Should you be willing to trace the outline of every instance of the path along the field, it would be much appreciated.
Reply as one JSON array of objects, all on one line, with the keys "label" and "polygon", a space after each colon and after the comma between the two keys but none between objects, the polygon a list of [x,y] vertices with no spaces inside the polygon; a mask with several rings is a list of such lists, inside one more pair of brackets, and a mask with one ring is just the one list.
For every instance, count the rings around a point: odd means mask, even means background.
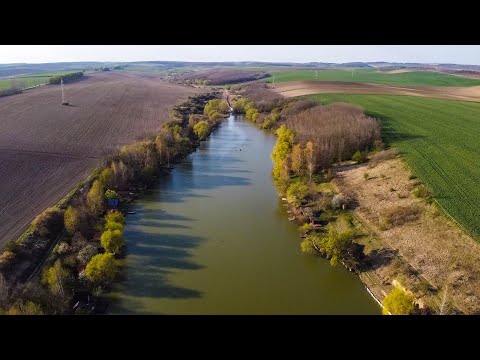
[{"label": "path along the field", "polygon": [[34,217],[63,197],[96,166],[100,158],[121,145],[131,142],[144,135],[158,129],[164,121],[169,121],[169,110],[175,104],[200,90],[192,88],[164,83],[154,77],[111,72],[89,75],[83,80],[65,86],[67,100],[71,106],[62,106],[60,86],[48,86],[12,96],[0,98],[0,246],[6,241],[17,238],[26,228]]},{"label": "path along the field", "polygon": [[400,95],[424,97],[443,99],[480,102],[480,86],[471,86],[467,87],[453,86],[405,86],[367,83],[334,81],[294,81],[274,84],[274,91],[287,97],[292,97],[315,94],[333,94],[337,93],[356,94],[379,94]]}]

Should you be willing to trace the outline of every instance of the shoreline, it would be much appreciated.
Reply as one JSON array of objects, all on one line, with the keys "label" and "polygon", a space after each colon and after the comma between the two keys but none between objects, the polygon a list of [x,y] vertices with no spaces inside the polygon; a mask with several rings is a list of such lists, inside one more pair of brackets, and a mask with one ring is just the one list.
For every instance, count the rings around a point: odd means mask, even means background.
[{"label": "shoreline", "polygon": [[[395,240],[390,234],[405,231],[404,238],[418,225],[421,235],[429,236],[428,230],[433,224],[446,223],[452,228],[451,233],[463,238],[469,236],[469,232],[457,224],[442,207],[437,208],[429,203],[436,204],[436,199],[430,199],[428,195],[417,195],[414,190],[424,185],[412,173],[405,158],[397,159],[406,167],[401,182],[392,184],[385,175],[388,172],[376,174],[372,179],[382,179],[384,185],[391,184],[390,188],[377,195],[379,188],[371,189],[365,194],[391,198],[394,194],[397,202],[392,198],[389,211],[402,205],[418,204],[422,210],[419,220],[406,220],[406,225],[398,225],[394,224],[387,228],[380,226],[380,230],[373,230],[378,227],[376,222],[372,223],[372,216],[381,220],[386,216],[380,208],[371,213],[368,202],[366,210],[359,208],[358,200],[363,201],[366,189],[362,194],[355,191],[356,182],[345,186],[337,186],[345,174],[357,168],[375,172],[380,170],[371,170],[364,166],[344,166],[345,163],[335,164],[332,169],[336,176],[325,182],[334,189],[333,194],[352,194],[355,199],[345,214],[352,219],[352,230],[355,234],[353,243],[362,246],[362,256],[352,262],[358,267],[354,269],[343,261],[339,261],[346,269],[356,273],[368,292],[381,307],[383,298],[396,287],[414,296],[416,307],[415,314],[433,314],[437,313],[464,314],[475,312],[474,298],[478,298],[475,288],[475,275],[468,266],[458,259],[460,252],[474,247],[467,239],[459,244],[459,250],[448,256],[453,259],[457,258],[455,268],[446,272],[435,273],[429,266],[429,262],[423,264],[422,256],[433,258],[440,264],[441,254],[431,253],[432,249],[415,248],[414,244]],[[308,212],[304,211],[303,206],[296,207],[291,203],[287,207],[286,217],[300,226],[309,222]],[[262,116],[268,116],[268,112],[261,115],[258,122],[256,118],[246,117],[257,128],[271,132],[271,129],[264,129],[261,123]],[[299,239],[303,241],[308,235],[312,228],[300,229]],[[306,241],[315,253],[321,253],[320,249],[314,244],[314,237]],[[385,166],[390,166],[388,160],[377,160],[372,166],[386,162]],[[277,188],[278,195],[286,202],[285,194]],[[339,213],[334,213],[331,221],[336,224]],[[430,241],[430,247],[437,237],[432,234]],[[374,185],[381,180],[372,180],[365,178]],[[364,219],[361,211],[371,214]],[[247,95],[239,97],[251,102]],[[323,193],[324,189],[317,189],[316,193]],[[453,281],[451,276],[458,273],[463,275],[457,275]],[[443,309],[447,298],[447,310]],[[361,184],[366,182],[361,175]],[[343,174],[336,174],[339,169]],[[367,172],[359,174],[367,176]],[[445,247],[440,253],[446,252]],[[442,248],[442,242],[437,244]],[[477,252],[469,257],[473,258]],[[416,235],[416,241],[420,240]]]},{"label": "shoreline", "polygon": [[[1,269],[0,275],[4,275],[9,284],[9,288],[18,287],[22,288],[31,284],[40,285],[40,274],[44,282],[45,269],[56,261],[64,257],[57,252],[58,245],[67,245],[72,241],[72,233],[67,234],[63,220],[65,210],[72,205],[78,206],[87,200],[86,196],[100,177],[100,172],[110,168],[108,164],[115,160],[119,155],[112,155],[103,159],[99,166],[92,171],[85,180],[80,182],[66,195],[59,201],[41,213],[18,238],[7,242],[5,252],[13,251],[15,256],[9,265]],[[221,99],[220,92],[213,90],[209,92],[196,95],[172,108],[172,120],[163,124],[162,128],[168,129],[178,127],[185,134],[192,130],[193,124],[204,121],[205,125],[201,137],[197,137],[190,133],[189,144],[183,144],[181,150],[166,148],[167,153],[174,151],[173,156],[169,156],[168,163],[160,161],[148,178],[139,175],[133,178],[126,184],[112,188],[123,194],[118,197],[120,201],[119,206],[112,209],[128,216],[129,205],[158,183],[159,178],[168,174],[175,165],[197,150],[201,142],[210,136],[210,135],[228,115],[216,112],[213,118],[203,114],[203,108],[210,100]],[[92,216],[89,231],[93,235],[85,236],[86,243],[97,247],[97,254],[103,253],[100,249],[100,234],[98,229],[103,228],[104,216],[112,208],[106,205],[106,201],[102,194],[103,210],[87,216]],[[41,299],[40,303],[50,310],[45,313],[51,313],[53,307],[53,313],[67,314],[72,313],[71,307],[59,309],[46,304]],[[24,299],[21,292],[16,292],[10,295],[10,302],[16,304]],[[104,295],[93,296],[93,303],[98,305],[97,301],[104,305]],[[37,249],[36,243],[41,243],[43,247],[36,251],[28,250],[32,242]],[[78,284],[71,287],[75,298],[76,291],[84,291]],[[140,146],[146,141],[138,141],[124,147]],[[62,289],[62,296],[65,301],[71,302],[71,295],[63,295]],[[49,230],[43,235],[40,225],[45,227]],[[61,225],[53,226],[55,220],[57,224],[61,217]],[[104,191],[112,187],[104,185]],[[56,215],[54,221],[50,213]],[[120,155],[123,148],[118,150]],[[105,290],[110,288],[108,283]],[[76,252],[71,256],[77,256]]]}]

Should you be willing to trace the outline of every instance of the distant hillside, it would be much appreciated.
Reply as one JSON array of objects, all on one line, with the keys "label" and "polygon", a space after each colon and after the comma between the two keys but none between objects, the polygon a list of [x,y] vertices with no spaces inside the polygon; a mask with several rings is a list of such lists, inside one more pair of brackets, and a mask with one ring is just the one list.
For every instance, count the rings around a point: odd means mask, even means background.
[{"label": "distant hillside", "polygon": [[192,69],[205,69],[234,67],[257,68],[310,68],[326,69],[329,68],[390,68],[394,69],[409,68],[423,70],[450,71],[480,71],[480,65],[445,64],[427,63],[419,63],[375,62],[355,62],[339,63],[317,62],[296,63],[290,62],[267,62],[249,61],[227,62],[195,62],[173,61],[140,61],[136,62],[68,62],[37,64],[28,64],[24,63],[10,64],[0,64],[0,77],[13,76],[23,74],[39,74],[47,72],[52,72],[78,70],[87,70],[104,67],[120,67],[125,70],[142,71],[158,71]]}]

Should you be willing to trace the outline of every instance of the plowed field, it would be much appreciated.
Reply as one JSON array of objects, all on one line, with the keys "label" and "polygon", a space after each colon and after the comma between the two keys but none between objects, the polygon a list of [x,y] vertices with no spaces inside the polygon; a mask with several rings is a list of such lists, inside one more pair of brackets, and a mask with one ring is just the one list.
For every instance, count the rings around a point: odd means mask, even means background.
[{"label": "plowed field", "polygon": [[83,80],[65,86],[66,97],[71,106],[62,106],[60,86],[49,86],[0,99],[0,246],[5,242],[20,235],[37,214],[60,199],[95,166],[102,156],[120,146],[158,129],[164,121],[169,120],[169,110],[175,104],[200,90],[166,83],[154,77],[146,77],[139,75],[111,72],[90,75]]}]

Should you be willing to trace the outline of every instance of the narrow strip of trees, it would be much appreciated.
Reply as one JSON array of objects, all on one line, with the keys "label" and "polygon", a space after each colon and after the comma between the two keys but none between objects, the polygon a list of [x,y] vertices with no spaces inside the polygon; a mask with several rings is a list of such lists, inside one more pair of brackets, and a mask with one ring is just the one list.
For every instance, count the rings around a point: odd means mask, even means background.
[{"label": "narrow strip of trees", "polygon": [[64,83],[66,83],[74,81],[84,76],[84,72],[71,72],[73,73],[68,73],[61,75],[56,75],[49,78],[48,83],[48,84],[52,85],[53,84],[60,84],[62,78]]},{"label": "narrow strip of trees", "polygon": [[[103,167],[93,172],[86,182],[80,185],[58,204],[37,217],[27,232],[19,239],[8,243],[0,256],[0,312],[13,313],[40,313],[57,314],[71,311],[72,289],[87,289],[92,293],[99,294],[109,288],[119,270],[117,258],[121,256],[126,244],[124,234],[125,218],[119,210],[109,210],[109,200],[122,198],[119,194],[128,192],[133,188],[146,188],[172,164],[187,155],[220,123],[221,119],[228,111],[228,105],[218,100],[213,99],[207,93],[199,96],[199,100],[194,98],[177,107],[172,121],[164,124],[156,136],[123,147],[115,154],[103,160]],[[42,270],[40,282],[32,281],[25,285],[11,287],[14,282],[21,284],[37,265],[52,243],[60,239]],[[25,271],[21,273],[15,270],[15,265],[22,263]]]}]

